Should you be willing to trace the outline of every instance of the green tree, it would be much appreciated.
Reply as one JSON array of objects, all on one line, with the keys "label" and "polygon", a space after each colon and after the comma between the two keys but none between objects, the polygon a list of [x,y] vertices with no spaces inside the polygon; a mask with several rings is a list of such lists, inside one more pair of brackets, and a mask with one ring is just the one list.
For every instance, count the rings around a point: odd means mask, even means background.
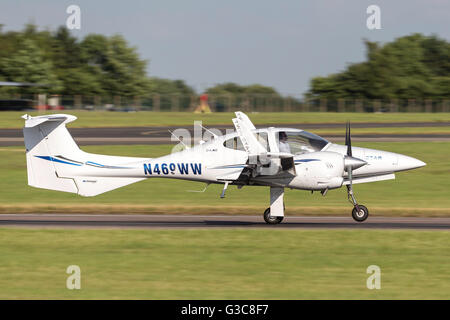
[{"label": "green tree", "polygon": [[250,108],[253,110],[266,110],[270,107],[270,110],[282,110],[283,107],[288,106],[295,108],[300,102],[296,99],[292,97],[283,97],[273,88],[259,84],[255,84],[244,86],[234,83],[229,82],[227,83],[219,84],[207,89],[204,93],[210,94],[217,105],[216,109],[224,105],[239,106],[242,108]]},{"label": "green tree", "polygon": [[87,65],[87,70],[99,81],[104,92],[113,95],[119,95],[129,97],[143,95],[149,91],[149,81],[146,75],[146,61],[139,59],[136,48],[129,47],[125,39],[121,35],[116,35],[109,38],[101,35],[88,35],[81,44],[83,58],[84,58]]},{"label": "green tree", "polygon": [[153,94],[176,94],[189,96],[190,95],[195,95],[195,92],[192,87],[188,86],[183,80],[173,80],[153,77],[149,79],[149,86],[148,93]]},{"label": "green tree", "polygon": [[30,87],[26,87],[14,88],[13,90],[25,93],[32,93],[55,92],[61,89],[61,84],[53,72],[52,65],[49,61],[44,60],[42,52],[32,39],[24,39],[17,52],[9,57],[3,57],[0,61],[0,67],[2,75],[6,81],[19,82],[23,82],[40,84],[46,86]]},{"label": "green tree", "polygon": [[265,86],[259,84],[255,84],[244,86],[235,83],[229,82],[227,83],[219,84],[209,88],[204,93],[210,94],[214,94],[218,95],[223,94],[254,94],[254,95],[259,94],[274,95],[280,97],[279,93],[275,89],[271,87]]},{"label": "green tree", "polygon": [[[173,80],[154,77],[149,79],[149,85],[148,94],[145,96],[148,98],[153,98],[157,95],[159,95],[160,101],[160,108],[163,110],[173,106],[174,100],[175,102],[181,110],[185,110],[189,109],[191,102],[191,98],[196,96],[196,93],[193,88],[189,86],[182,80]],[[153,103],[153,100],[150,101]]]},{"label": "green tree", "polygon": [[415,98],[449,98],[450,95],[446,85],[450,79],[450,43],[435,36],[426,37],[420,34],[415,34],[403,37],[382,46],[376,42],[365,41],[367,53],[367,61],[350,65],[345,71],[325,77],[314,77],[309,84],[311,88],[307,94],[308,98],[325,98],[329,99],[350,98],[383,99],[398,98],[402,99]]},{"label": "green tree", "polygon": [[44,82],[48,87],[15,88],[0,88],[1,93],[7,90],[17,92],[41,92],[67,94],[98,95],[119,95],[127,97],[140,96],[148,93],[150,88],[150,81],[147,76],[146,71],[147,61],[140,59],[136,48],[130,46],[122,36],[118,35],[110,37],[94,34],[90,34],[80,41],[75,37],[63,26],[59,27],[54,33],[48,30],[39,31],[35,25],[27,24],[21,32],[12,31],[3,33],[0,25],[0,79],[7,81],[34,82]]},{"label": "green tree", "polygon": [[209,88],[205,91],[205,93],[210,94],[218,94],[216,95],[223,94],[241,94],[245,92],[245,87],[234,83],[228,82],[229,83],[219,84]]}]

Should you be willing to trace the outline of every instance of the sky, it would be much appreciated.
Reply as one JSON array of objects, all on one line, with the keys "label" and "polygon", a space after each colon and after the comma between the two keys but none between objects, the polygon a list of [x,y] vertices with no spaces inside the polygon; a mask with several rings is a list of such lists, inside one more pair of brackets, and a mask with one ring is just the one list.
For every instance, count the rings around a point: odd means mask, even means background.
[{"label": "sky", "polygon": [[[273,87],[284,95],[300,96],[309,89],[309,79],[342,71],[350,64],[364,61],[366,52],[363,39],[385,43],[399,37],[418,32],[427,35],[435,34],[439,37],[450,41],[450,0],[283,0],[276,1],[270,0],[130,0],[126,1],[86,0],[0,0],[0,22],[3,26],[3,31],[21,30],[26,23],[34,23],[41,29],[55,30],[59,25],[65,25],[69,15],[66,10],[69,5],[78,5],[81,10],[81,30],[70,30],[73,35],[81,39],[89,33],[98,33],[107,35],[122,34],[132,46],[136,47],[142,59],[148,60],[148,75],[171,79],[183,79],[198,92],[219,83],[234,82],[243,85],[258,83]],[[366,22],[370,15],[366,12],[368,5],[377,5],[380,9],[381,29],[368,30]]]}]

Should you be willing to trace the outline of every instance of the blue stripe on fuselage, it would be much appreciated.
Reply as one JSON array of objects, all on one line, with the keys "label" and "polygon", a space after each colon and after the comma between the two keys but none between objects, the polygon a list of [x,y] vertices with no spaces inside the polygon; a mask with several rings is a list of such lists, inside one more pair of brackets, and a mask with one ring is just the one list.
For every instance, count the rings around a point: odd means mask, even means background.
[{"label": "blue stripe on fuselage", "polygon": [[76,166],[82,166],[81,164],[71,163],[66,161],[60,160],[50,156],[35,156],[35,157],[50,161],[55,162],[66,164],[68,164]]},{"label": "blue stripe on fuselage", "polygon": [[294,162],[308,162],[317,161],[321,161],[318,159],[302,159],[300,160],[294,160]]}]

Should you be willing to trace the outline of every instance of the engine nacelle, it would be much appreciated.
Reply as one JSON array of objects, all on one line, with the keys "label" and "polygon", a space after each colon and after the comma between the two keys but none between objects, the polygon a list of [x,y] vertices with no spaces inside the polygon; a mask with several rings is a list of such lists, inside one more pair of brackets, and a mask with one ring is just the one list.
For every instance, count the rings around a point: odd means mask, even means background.
[{"label": "engine nacelle", "polygon": [[316,152],[303,154],[294,158],[297,176],[289,183],[288,187],[293,188],[311,190],[319,190],[340,188],[343,182],[344,166],[344,159],[343,155],[335,152]]}]

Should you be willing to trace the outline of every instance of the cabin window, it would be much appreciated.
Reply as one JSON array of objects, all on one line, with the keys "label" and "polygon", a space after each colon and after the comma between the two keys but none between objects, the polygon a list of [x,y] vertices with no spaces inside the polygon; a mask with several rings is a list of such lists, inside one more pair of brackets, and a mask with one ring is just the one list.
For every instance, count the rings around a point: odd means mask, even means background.
[{"label": "cabin window", "polygon": [[326,140],[314,134],[304,131],[299,132],[285,131],[280,131],[277,136],[280,152],[284,152],[294,154],[298,154],[310,152],[314,152],[322,150],[329,142]]},{"label": "cabin window", "polygon": [[241,140],[239,137],[235,137],[226,140],[223,145],[228,148],[236,150],[245,151]]},{"label": "cabin window", "polygon": [[261,133],[257,133],[256,136],[258,140],[264,148],[268,151],[270,151],[268,140],[268,133],[266,132],[259,132]]}]

